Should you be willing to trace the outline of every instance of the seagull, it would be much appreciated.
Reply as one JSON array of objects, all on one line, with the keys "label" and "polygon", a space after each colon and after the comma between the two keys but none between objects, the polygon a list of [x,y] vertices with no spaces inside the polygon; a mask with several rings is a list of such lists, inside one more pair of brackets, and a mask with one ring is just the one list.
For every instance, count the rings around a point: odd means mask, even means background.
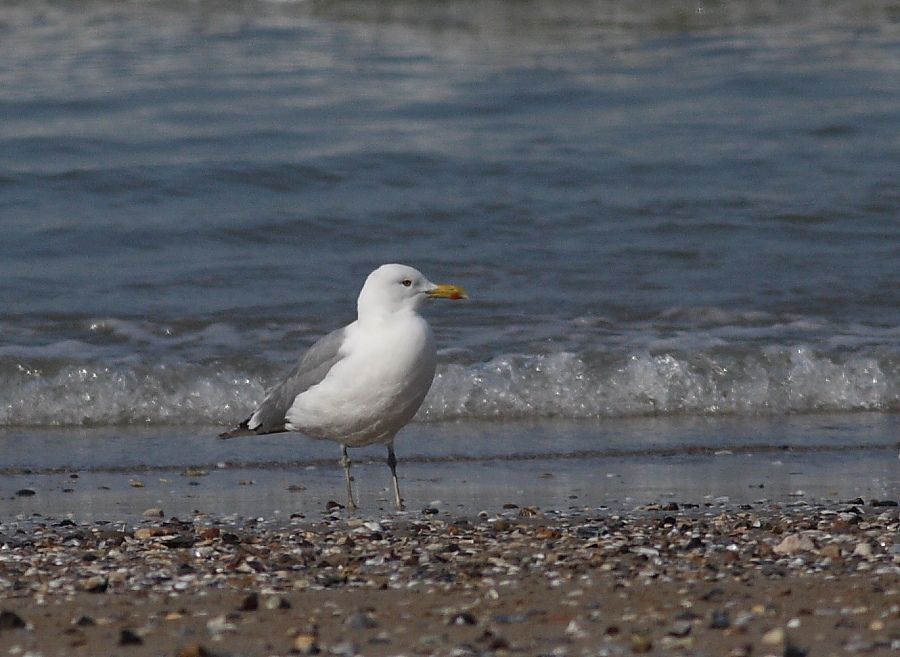
[{"label": "seagull", "polygon": [[220,434],[222,438],[296,431],[313,438],[333,440],[341,445],[341,460],[346,480],[348,511],[356,509],[352,489],[348,448],[382,443],[387,446],[387,463],[391,471],[396,507],[404,510],[396,469],[397,461],[393,446],[395,436],[416,414],[433,381],[436,365],[436,348],[431,328],[418,311],[427,299],[467,299],[464,288],[450,284],[434,284],[415,268],[399,264],[385,264],[373,271],[367,278],[358,297],[356,321],[325,335],[307,349],[290,375],[268,393],[256,410],[233,430]]}]

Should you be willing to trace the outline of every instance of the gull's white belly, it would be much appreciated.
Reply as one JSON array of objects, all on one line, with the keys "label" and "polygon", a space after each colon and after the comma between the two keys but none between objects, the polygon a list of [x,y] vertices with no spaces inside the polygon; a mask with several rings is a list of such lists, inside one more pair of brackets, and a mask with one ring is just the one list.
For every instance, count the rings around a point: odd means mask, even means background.
[{"label": "gull's white belly", "polygon": [[286,427],[315,437],[330,439],[352,447],[388,441],[413,417],[427,394],[435,373],[436,356],[433,337],[427,323],[420,316],[406,316],[378,327],[366,326],[363,331],[358,323],[350,327],[342,352],[347,355],[335,365],[321,382],[296,397],[286,416]]}]

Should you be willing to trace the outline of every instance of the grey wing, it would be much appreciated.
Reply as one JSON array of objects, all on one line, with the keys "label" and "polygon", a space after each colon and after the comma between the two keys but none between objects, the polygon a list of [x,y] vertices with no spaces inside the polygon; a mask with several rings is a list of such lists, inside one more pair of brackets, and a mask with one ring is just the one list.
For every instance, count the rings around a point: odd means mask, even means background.
[{"label": "grey wing", "polygon": [[334,365],[342,358],[340,351],[343,344],[346,329],[342,328],[325,335],[312,345],[304,352],[295,368],[285,380],[270,391],[255,412],[242,422],[236,429],[220,434],[220,438],[228,438],[244,435],[254,435],[286,431],[284,418],[297,396],[322,381]]}]

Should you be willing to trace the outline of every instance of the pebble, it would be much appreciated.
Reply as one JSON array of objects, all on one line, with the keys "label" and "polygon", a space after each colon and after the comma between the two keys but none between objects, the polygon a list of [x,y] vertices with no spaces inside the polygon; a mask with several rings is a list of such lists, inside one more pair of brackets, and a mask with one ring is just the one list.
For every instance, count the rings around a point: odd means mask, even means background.
[{"label": "pebble", "polygon": [[575,619],[572,619],[567,626],[565,630],[565,635],[575,638],[586,638],[589,636],[588,634]]},{"label": "pebble", "polygon": [[14,612],[6,610],[2,610],[0,613],[0,631],[25,628],[27,623],[18,615]]},{"label": "pebble", "polygon": [[630,644],[632,652],[637,653],[649,653],[653,648],[653,643],[651,638],[645,634],[635,633],[630,636]]},{"label": "pebble", "polygon": [[778,545],[774,547],[775,554],[792,555],[801,552],[807,552],[815,550],[815,545],[811,539],[807,536],[798,534],[792,534],[785,537]]},{"label": "pebble", "polygon": [[236,630],[238,628],[234,623],[230,622],[228,617],[224,614],[211,618],[207,623],[207,629],[211,634],[215,635]]},{"label": "pebble", "polygon": [[288,599],[280,595],[274,595],[266,598],[264,605],[266,609],[270,610],[281,609],[290,609],[291,605]]},{"label": "pebble", "polygon": [[[242,591],[243,598],[233,598],[231,613],[211,616],[205,625],[213,640],[256,622],[246,611],[288,609],[294,591],[376,589],[467,592],[467,600],[436,614],[435,644],[424,651],[443,654],[473,646],[477,654],[503,649],[531,654],[517,647],[522,630],[544,619],[532,609],[509,606],[523,577],[538,575],[548,588],[574,583],[553,621],[559,643],[541,647],[542,655],[570,645],[571,657],[576,657],[584,636],[599,636],[598,653],[696,651],[712,627],[721,641],[749,639],[766,627],[802,619],[801,632],[814,624],[795,608],[781,616],[786,577],[862,577],[883,583],[900,575],[896,536],[900,533],[900,515],[897,508],[861,506],[851,513],[845,505],[788,507],[755,505],[750,508],[693,505],[682,502],[620,514],[606,509],[583,512],[513,508],[456,519],[448,512],[347,520],[335,512],[314,520],[215,518],[201,515],[185,520],[148,516],[135,526],[22,516],[0,521],[0,598],[46,598],[90,590],[147,596],[191,596],[213,589]],[[596,609],[577,607],[591,598],[592,580],[618,582],[623,596],[658,581],[684,584],[669,616],[663,610],[642,626],[637,617],[613,617],[602,600]],[[367,643],[357,648],[338,635],[328,649],[368,651],[368,643],[379,640],[403,651],[391,632],[398,621],[381,618],[373,609],[341,611],[343,632],[379,629],[358,637]],[[834,617],[853,623],[858,634],[886,627],[873,610],[848,599],[834,605]],[[772,602],[733,598],[734,581],[772,580]],[[321,650],[317,632],[300,630],[275,651],[314,654]],[[804,650],[787,641],[782,627],[766,631],[765,640],[796,657]],[[0,613],[0,631],[25,625],[10,625],[11,617]],[[886,640],[882,637],[863,636],[860,644]],[[509,639],[493,633],[500,627],[510,631]],[[183,647],[201,655],[199,642]],[[281,623],[291,616],[278,613]]]},{"label": "pebble", "polygon": [[345,626],[351,629],[370,629],[377,628],[378,624],[370,612],[358,612],[348,616],[344,621]]},{"label": "pebble", "polygon": [[783,657],[806,657],[808,653],[808,650],[801,647],[792,643],[787,643],[784,648]]},{"label": "pebble", "polygon": [[109,580],[107,577],[99,576],[93,576],[79,581],[76,587],[79,590],[90,593],[105,593],[109,586]]},{"label": "pebble", "polygon": [[692,625],[689,621],[684,620],[682,621],[677,621],[673,623],[668,632],[669,635],[676,637],[684,637],[691,633]]},{"label": "pebble", "polygon": [[763,634],[760,640],[763,645],[782,645],[785,641],[785,631],[781,628],[773,628]]},{"label": "pebble", "polygon": [[144,642],[142,638],[134,631],[128,628],[120,630],[118,642],[118,646],[127,646],[142,645]]},{"label": "pebble", "polygon": [[296,635],[292,643],[292,650],[297,653],[308,655],[318,654],[320,651],[317,633],[309,632],[303,632]]},{"label": "pebble", "polygon": [[216,654],[205,647],[201,644],[191,644],[184,647],[176,653],[176,657],[216,657]]},{"label": "pebble", "polygon": [[710,629],[727,629],[731,626],[730,616],[727,610],[721,609],[715,609],[712,613],[709,625]]},{"label": "pebble", "polygon": [[256,611],[259,607],[259,596],[255,593],[250,593],[243,598],[239,607],[238,606],[239,611]]},{"label": "pebble", "polygon": [[469,612],[460,612],[451,616],[448,620],[448,624],[453,625],[476,625],[478,622],[477,618]]},{"label": "pebble", "polygon": [[358,648],[352,641],[343,641],[331,646],[329,649],[329,653],[341,657],[354,657],[354,655],[358,654]]},{"label": "pebble", "polygon": [[871,557],[873,553],[873,549],[871,544],[865,541],[857,543],[853,552],[853,555],[865,558]]}]

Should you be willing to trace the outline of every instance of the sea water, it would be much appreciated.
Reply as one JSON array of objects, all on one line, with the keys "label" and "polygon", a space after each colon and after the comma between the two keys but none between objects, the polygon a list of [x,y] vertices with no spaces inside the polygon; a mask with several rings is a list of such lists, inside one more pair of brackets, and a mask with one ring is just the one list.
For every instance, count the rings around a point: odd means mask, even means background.
[{"label": "sea water", "polygon": [[224,462],[283,463],[333,457],[334,445],[266,439],[249,447],[224,447],[211,436],[243,418],[315,338],[354,319],[356,295],[367,273],[383,262],[411,263],[435,281],[462,284],[472,296],[467,303],[436,302],[425,309],[440,344],[438,375],[419,414],[397,446],[402,458],[540,453],[742,445],[891,446],[900,431],[900,20],[891,2],[720,2],[331,2],[0,2],[0,331],[0,463],[9,473],[22,468],[150,466]]}]

